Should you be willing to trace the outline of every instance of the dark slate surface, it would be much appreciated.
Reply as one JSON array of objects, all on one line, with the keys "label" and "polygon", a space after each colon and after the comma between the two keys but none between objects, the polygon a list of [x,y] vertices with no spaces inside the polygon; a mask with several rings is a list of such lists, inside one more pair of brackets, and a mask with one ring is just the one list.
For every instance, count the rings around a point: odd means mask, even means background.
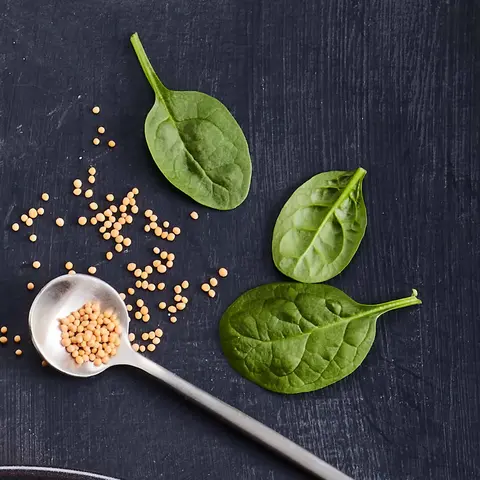
[{"label": "dark slate surface", "polygon": [[[27,314],[33,295],[24,286],[32,279],[38,287],[60,273],[65,260],[72,260],[79,272],[96,263],[99,275],[121,290],[131,282],[123,267],[128,261],[147,262],[154,240],[143,232],[141,218],[131,228],[134,244],[129,253],[104,262],[105,245],[91,227],[83,229],[74,223],[87,203],[71,195],[71,182],[93,164],[98,168],[97,193],[123,193],[135,185],[142,189],[139,204],[180,225],[185,232],[173,246],[178,260],[169,282],[187,277],[193,285],[190,308],[173,327],[158,312],[152,321],[165,327],[165,342],[151,357],[199,386],[278,430],[359,480],[479,479],[480,397],[479,251],[480,9],[474,0],[425,1],[369,0],[242,1],[238,0],[108,0],[104,1],[2,0],[0,6],[0,212],[5,226],[0,257],[0,322],[23,336],[24,357],[15,359],[13,343],[0,347],[0,463],[49,465],[87,469],[126,479],[302,479],[303,474],[221,424],[144,375],[129,369],[113,369],[97,378],[82,381],[42,368],[32,345],[27,342]],[[377,340],[363,365],[347,379],[322,391],[299,396],[279,396],[245,381],[230,369],[220,350],[216,327],[222,311],[245,289],[282,278],[271,262],[270,245],[272,227],[282,204],[299,184],[321,170],[356,168],[359,164],[369,171],[364,184],[370,223],[363,244],[349,268],[331,282],[358,300],[371,303],[408,295],[412,287],[418,288],[424,306],[388,314],[379,322]],[[217,212],[201,208],[168,185],[155,168],[143,140],[143,121],[154,99],[129,44],[129,34],[137,29],[165,85],[178,89],[197,89],[218,97],[232,110],[249,139],[254,166],[253,186],[246,202],[234,212]],[[40,240],[31,245],[25,230],[13,235],[9,226],[26,208],[37,205],[42,190],[51,193],[46,215],[34,226]],[[209,301],[196,287],[221,264],[231,269],[215,301]],[[102,123],[119,145],[114,151],[90,145],[97,123]],[[68,224],[62,231],[53,225],[54,216],[65,216]],[[194,224],[187,215],[195,207],[202,219]],[[92,104],[103,107],[99,118],[89,113]],[[36,258],[44,264],[38,272],[28,265]],[[167,296],[149,294],[147,304]]]}]

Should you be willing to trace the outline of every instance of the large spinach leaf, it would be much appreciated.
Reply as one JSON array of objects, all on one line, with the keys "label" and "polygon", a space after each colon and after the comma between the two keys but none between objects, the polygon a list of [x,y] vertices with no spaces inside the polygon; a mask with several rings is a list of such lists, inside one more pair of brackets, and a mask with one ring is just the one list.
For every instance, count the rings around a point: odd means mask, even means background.
[{"label": "large spinach leaf", "polygon": [[298,188],[285,204],[277,220],[273,233],[272,250],[274,263],[281,272],[298,281],[310,283],[322,282],[339,274],[351,261],[364,235],[367,223],[367,215],[362,193],[362,180],[366,173],[365,169],[359,168],[355,171],[334,171],[317,174]]},{"label": "large spinach leaf", "polygon": [[376,321],[380,315],[391,310],[421,303],[415,290],[410,297],[377,305],[363,305],[356,302],[341,291],[331,286],[293,283],[274,283],[258,287],[243,294],[227,309],[220,322],[220,337],[223,350],[230,364],[243,376],[263,387],[276,392],[291,394],[316,390],[338,381],[351,373],[361,364],[371,347],[375,337]]},{"label": "large spinach leaf", "polygon": [[200,92],[192,91],[174,91],[166,88],[156,74],[144,50],[137,33],[131,36],[131,41],[143,70],[155,94],[155,102],[146,119],[145,126],[145,136],[150,151],[159,169],[171,183],[198,202],[209,207],[221,210],[233,209],[243,202],[249,192],[252,168],[247,142],[241,129],[226,107],[218,100]]}]

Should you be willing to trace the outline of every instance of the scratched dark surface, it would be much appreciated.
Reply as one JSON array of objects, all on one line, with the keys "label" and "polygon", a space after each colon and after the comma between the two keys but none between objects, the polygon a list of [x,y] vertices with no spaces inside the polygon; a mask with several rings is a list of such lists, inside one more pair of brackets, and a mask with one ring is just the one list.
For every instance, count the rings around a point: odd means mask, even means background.
[{"label": "scratched dark surface", "polygon": [[[125,479],[302,479],[306,476],[137,371],[117,368],[89,381],[68,378],[44,368],[28,339],[27,312],[34,295],[24,287],[31,280],[39,287],[62,272],[65,260],[73,261],[78,272],[97,264],[99,275],[121,290],[132,282],[124,267],[129,260],[145,265],[156,242],[144,232],[141,216],[130,229],[134,246],[108,264],[103,257],[108,247],[92,227],[79,228],[75,218],[87,211],[85,199],[73,197],[70,183],[93,164],[97,169],[96,198],[112,191],[119,196],[135,185],[140,188],[139,206],[155,208],[160,217],[179,224],[184,231],[172,248],[178,257],[174,271],[167,276],[169,284],[186,276],[192,284],[189,308],[174,327],[157,311],[151,321],[165,329],[165,340],[151,357],[202,388],[259,419],[359,480],[480,479],[480,299],[479,259],[480,5],[472,0],[433,1],[371,0],[240,1],[68,0],[0,0],[0,213],[4,228],[0,258],[0,323],[23,336],[23,358],[15,358],[13,342],[0,348],[0,464],[30,464],[85,469]],[[360,165],[369,171],[364,184],[369,221],[366,237],[351,265],[331,283],[360,301],[372,303],[409,295],[412,286],[418,289],[424,305],[390,314],[379,321],[377,339],[365,362],[354,374],[329,388],[305,395],[281,396],[263,390],[231,371],[220,350],[216,327],[222,312],[242,291],[259,284],[283,279],[271,262],[270,244],[273,225],[282,204],[298,185],[319,171],[355,168]],[[196,89],[218,97],[230,108],[247,134],[255,172],[247,201],[234,212],[216,212],[198,206],[168,185],[152,162],[143,139],[143,121],[154,99],[129,43],[129,34],[137,29],[164,84],[174,89]],[[38,205],[43,190],[51,195],[44,217],[33,226],[39,241],[30,244],[25,227],[15,235],[9,227],[27,208]],[[231,271],[213,302],[198,290],[199,283],[223,264]],[[112,151],[90,144],[99,123],[119,145]],[[167,294],[144,294],[151,307]],[[55,216],[64,216],[68,224],[62,229],[53,226]],[[194,207],[202,217],[195,223],[187,215]],[[96,118],[89,111],[95,103],[103,108]],[[43,263],[37,272],[29,266],[35,258]]]}]

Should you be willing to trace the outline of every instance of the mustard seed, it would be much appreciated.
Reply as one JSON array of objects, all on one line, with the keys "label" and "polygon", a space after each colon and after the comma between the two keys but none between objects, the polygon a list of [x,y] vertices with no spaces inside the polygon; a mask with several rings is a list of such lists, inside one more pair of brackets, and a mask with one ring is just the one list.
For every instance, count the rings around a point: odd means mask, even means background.
[{"label": "mustard seed", "polygon": [[134,205],[136,206],[132,206],[131,211],[134,214],[138,214],[139,210],[138,206]]},{"label": "mustard seed", "polygon": [[180,294],[182,291],[182,287],[179,285],[175,285],[173,289],[176,294]]},{"label": "mustard seed", "polygon": [[141,278],[144,280],[146,280],[148,278],[149,274],[145,271],[144,270],[141,274]]},{"label": "mustard seed", "polygon": [[92,109],[92,113],[95,114],[99,114],[100,112],[100,107],[96,106],[95,105]]},{"label": "mustard seed", "polygon": [[15,343],[20,343],[21,339],[20,335],[15,335],[13,340],[14,340]]},{"label": "mustard seed", "polygon": [[97,217],[91,217],[90,220],[91,225],[94,225],[95,226],[98,222],[96,218]]},{"label": "mustard seed", "polygon": [[34,208],[30,208],[28,212],[28,216],[33,219],[35,219],[36,218],[38,214],[37,215],[37,210]]},{"label": "mustard seed", "polygon": [[106,200],[110,202],[114,201],[115,198],[113,194],[110,193],[106,195]]},{"label": "mustard seed", "polygon": [[37,236],[35,234],[31,234],[29,237],[29,240],[34,243],[35,242],[37,241]]},{"label": "mustard seed", "polygon": [[72,262],[69,261],[65,263],[65,266],[66,270],[70,270],[73,269],[73,265],[74,266]]},{"label": "mustard seed", "polygon": [[173,261],[169,261],[171,260],[167,261],[165,265],[166,265],[167,268],[172,268],[174,264]]},{"label": "mustard seed", "polygon": [[136,305],[140,308],[144,306],[144,301],[143,299],[139,299],[136,301]]},{"label": "mustard seed", "polygon": [[182,298],[182,296],[177,294],[177,295],[174,296],[174,301],[177,302],[181,302]]},{"label": "mustard seed", "polygon": [[175,237],[175,234],[173,233],[168,233],[167,238],[166,236],[167,241],[174,241]]},{"label": "mustard seed", "polygon": [[172,232],[174,233],[172,234],[179,235],[180,235],[181,231],[182,230],[178,227],[173,227]]},{"label": "mustard seed", "polygon": [[188,302],[188,298],[184,296],[181,298],[181,302],[185,304],[189,303]]},{"label": "mustard seed", "polygon": [[41,365],[43,366],[41,367],[46,367],[48,366],[48,362],[46,360],[42,360]]},{"label": "mustard seed", "polygon": [[100,212],[96,214],[95,217],[99,222],[105,222],[106,220],[105,215],[102,213]]},{"label": "mustard seed", "polygon": [[80,189],[75,189],[74,188],[73,193],[76,196],[80,196],[82,194],[82,190]]},{"label": "mustard seed", "polygon": [[3,335],[4,334],[8,332],[8,328],[6,326],[2,326],[0,329],[0,331]]},{"label": "mustard seed", "polygon": [[163,223],[163,227],[165,228],[169,228],[170,225],[168,221],[164,221]]},{"label": "mustard seed", "polygon": [[131,304],[127,304],[126,307],[129,312],[133,310],[133,306]]},{"label": "mustard seed", "polygon": [[115,141],[111,140],[109,142],[108,140],[108,145],[110,148],[114,148],[116,145]]},{"label": "mustard seed", "polygon": [[156,227],[154,230],[154,232],[155,236],[160,237],[163,232],[161,227]]},{"label": "mustard seed", "polygon": [[148,288],[148,290],[152,292],[155,291],[156,287],[155,284],[151,283],[149,283]]},{"label": "mustard seed", "polygon": [[148,264],[145,268],[145,272],[147,272],[147,274],[152,274],[153,272],[153,268],[149,265]]},{"label": "mustard seed", "polygon": [[140,352],[143,352],[141,353],[145,352],[146,348],[144,345],[141,345],[139,348]]},{"label": "mustard seed", "polygon": [[142,340],[147,341],[149,338],[149,334],[145,332],[141,335]]},{"label": "mustard seed", "polygon": [[162,240],[163,239],[166,239],[168,235],[168,232],[167,231],[163,231],[161,235]]},{"label": "mustard seed", "polygon": [[91,198],[93,195],[93,190],[91,189],[87,189],[84,194],[87,199]]},{"label": "mustard seed", "polygon": [[86,225],[87,223],[87,218],[83,216],[78,218],[78,224],[82,226]]},{"label": "mustard seed", "polygon": [[162,274],[166,272],[167,271],[167,267],[164,265],[159,265],[157,268],[157,272]]},{"label": "mustard seed", "polygon": [[134,315],[135,317],[135,319],[140,320],[141,320],[142,316],[142,314],[138,311],[136,311]]},{"label": "mustard seed", "polygon": [[93,166],[89,168],[88,171],[89,175],[95,175],[97,173],[95,167],[94,168]]},{"label": "mustard seed", "polygon": [[161,341],[160,338],[156,337],[152,340],[152,342],[155,346],[156,345],[160,344]]},{"label": "mustard seed", "polygon": [[15,352],[16,357],[17,356],[21,356],[23,352],[22,351],[21,349],[17,349]]},{"label": "mustard seed", "polygon": [[111,261],[113,257],[113,253],[109,251],[110,252],[106,252],[106,259],[110,261],[110,259]]},{"label": "mustard seed", "polygon": [[73,181],[73,185],[75,189],[80,189],[82,186],[82,181],[80,179],[76,179]]},{"label": "mustard seed", "polygon": [[27,289],[29,290],[33,290],[34,288],[34,283],[30,282],[27,285]]},{"label": "mustard seed", "polygon": [[92,202],[89,204],[89,208],[92,210],[96,211],[98,208],[98,204],[96,202]]},{"label": "mustard seed", "polygon": [[175,255],[173,253],[169,253],[167,256],[167,260],[172,261],[176,260],[175,259]]},{"label": "mustard seed", "polygon": [[[152,221],[149,225],[151,230],[155,230],[158,226],[157,223]],[[160,234],[161,236],[161,231]]]},{"label": "mustard seed", "polygon": [[185,280],[181,283],[181,287],[184,289],[188,289],[189,287],[189,282],[186,280]]},{"label": "mustard seed", "polygon": [[132,190],[132,191],[134,195],[138,195],[139,193],[139,189],[136,187],[135,186]]},{"label": "mustard seed", "polygon": [[38,215],[43,216],[45,212],[44,208],[43,207],[39,207],[37,210]]},{"label": "mustard seed", "polygon": [[160,249],[158,247],[154,247],[153,249],[153,253],[157,255],[160,254]]},{"label": "mustard seed", "polygon": [[142,316],[142,320],[144,323],[148,323],[150,319],[150,315],[148,314],[146,314]]},{"label": "mustard seed", "polygon": [[33,219],[29,218],[28,217],[25,223],[27,227],[29,227],[33,225]]},{"label": "mustard seed", "polygon": [[155,260],[154,260],[152,264],[154,268],[156,268],[163,263],[159,260],[157,259]]},{"label": "mustard seed", "polygon": [[141,288],[142,286],[142,281],[138,280],[135,282],[136,289],[137,288]]},{"label": "mustard seed", "polygon": [[160,254],[160,258],[163,259],[167,259],[168,255],[168,252],[164,251],[163,250]]},{"label": "mustard seed", "polygon": [[121,244],[116,244],[115,246],[115,250],[119,253],[123,251],[123,245]]},{"label": "mustard seed", "polygon": [[57,218],[55,222],[58,227],[63,227],[65,222],[64,223],[64,219],[59,217],[60,218]]},{"label": "mustard seed", "polygon": [[223,278],[228,276],[228,270],[226,268],[222,267],[221,267],[218,271],[219,276]]},{"label": "mustard seed", "polygon": [[156,337],[160,337],[159,338],[163,336],[163,331],[159,328],[157,328],[154,332]]},{"label": "mustard seed", "polygon": [[73,270],[70,270],[68,273],[69,274],[74,275],[77,273]]},{"label": "mustard seed", "polygon": [[216,287],[218,284],[218,280],[215,278],[210,278],[209,282],[212,287]]},{"label": "mustard seed", "polygon": [[99,126],[97,129],[97,132],[100,134],[104,134],[105,132],[105,128],[103,126]]},{"label": "mustard seed", "polygon": [[181,311],[185,309],[186,305],[183,303],[180,302],[176,304],[176,306],[177,310]]},{"label": "mustard seed", "polygon": [[136,268],[136,264],[132,262],[127,265],[127,270],[131,272],[135,270]]},{"label": "mustard seed", "polygon": [[27,223],[26,222],[29,217],[26,214],[22,214],[20,218],[23,223]]},{"label": "mustard seed", "polygon": [[177,321],[177,317],[173,316],[171,317],[170,318],[170,322],[172,323],[176,323]]},{"label": "mustard seed", "polygon": [[8,342],[8,338],[5,336],[1,336],[0,339],[0,343],[4,344]]},{"label": "mustard seed", "polygon": [[190,216],[193,220],[197,220],[199,217],[198,213],[196,211],[192,211],[190,214]]},{"label": "mustard seed", "polygon": [[209,297],[214,298],[216,294],[216,292],[212,289],[208,291],[208,293]]},{"label": "mustard seed", "polygon": [[132,242],[132,241],[129,237],[125,237],[123,241],[123,245],[128,248],[129,247],[131,246]]},{"label": "mustard seed", "polygon": [[165,283],[161,282],[160,284],[159,282],[157,286],[158,290],[164,290],[165,288]]},{"label": "mustard seed", "polygon": [[100,139],[96,137],[94,139],[93,137],[92,143],[97,146],[100,144]]},{"label": "mustard seed", "polygon": [[205,292],[208,292],[210,289],[210,285],[206,283],[204,283],[201,285],[201,289]]},{"label": "mustard seed", "polygon": [[94,275],[96,273],[97,269],[95,266],[90,266],[88,269],[88,273],[92,275]]},{"label": "mustard seed", "polygon": [[149,231],[150,233],[150,227],[148,224],[144,226],[144,231],[148,233]]},{"label": "mustard seed", "polygon": [[46,193],[42,193],[41,198],[43,201],[47,202],[49,199],[49,194],[45,192]]},{"label": "mustard seed", "polygon": [[104,240],[108,240],[106,241],[110,240],[111,236],[110,232],[104,232],[103,235]]},{"label": "mustard seed", "polygon": [[41,267],[41,263],[38,261],[34,261],[32,264],[33,268],[35,269],[39,269]]},{"label": "mustard seed", "polygon": [[150,352],[153,352],[156,348],[156,346],[152,343],[147,346],[147,350]]},{"label": "mustard seed", "polygon": [[17,230],[18,232],[20,227],[18,223],[14,223],[11,228],[12,228],[12,230],[16,232]]},{"label": "mustard seed", "polygon": [[175,313],[177,312],[177,308],[175,306],[171,305],[172,306],[169,306],[167,310],[169,310],[167,311],[171,313]]},{"label": "mustard seed", "polygon": [[146,218],[150,218],[153,213],[154,212],[150,209],[147,209],[144,213],[144,214]]},{"label": "mustard seed", "polygon": [[159,309],[164,310],[167,306],[165,302],[160,302],[158,306],[159,306]]},{"label": "mustard seed", "polygon": [[135,289],[131,287],[130,286],[127,290],[127,293],[130,295],[134,295],[135,293]]},{"label": "mustard seed", "polygon": [[138,352],[139,348],[139,345],[136,343],[135,342],[132,346],[132,347],[134,351]]}]

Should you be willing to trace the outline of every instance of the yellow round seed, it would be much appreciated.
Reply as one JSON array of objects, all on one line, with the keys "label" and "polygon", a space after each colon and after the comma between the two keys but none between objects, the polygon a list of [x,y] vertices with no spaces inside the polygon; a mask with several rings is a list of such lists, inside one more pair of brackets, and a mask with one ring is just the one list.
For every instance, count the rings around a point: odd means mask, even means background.
[{"label": "yellow round seed", "polygon": [[30,282],[27,285],[27,289],[29,290],[33,290],[34,288],[34,283]]},{"label": "yellow round seed", "polygon": [[222,267],[221,267],[218,271],[219,276],[223,278],[228,276],[228,270],[226,268]]},{"label": "yellow round seed", "polygon": [[25,223],[28,219],[29,218],[28,215],[24,214],[22,214],[20,218],[21,218],[21,221]]},{"label": "yellow round seed", "polygon": [[41,198],[42,200],[46,202],[47,201],[49,200],[49,194],[47,193],[42,193]]},{"label": "yellow round seed", "polygon": [[1,336],[0,339],[0,343],[4,344],[8,342],[8,338],[5,336]]},{"label": "yellow round seed", "polygon": [[90,266],[88,269],[88,273],[92,275],[94,275],[96,273],[97,269],[95,266]]},{"label": "yellow round seed", "polygon": [[97,129],[97,132],[100,134],[104,134],[105,132],[105,128],[103,126],[99,126]]},{"label": "yellow round seed", "polygon": [[117,213],[118,209],[118,207],[117,206],[112,204],[113,205],[109,205],[111,206],[109,207],[112,213]]},{"label": "yellow round seed", "polygon": [[178,227],[173,227],[172,232],[174,233],[172,234],[179,235],[180,235],[181,231],[182,230]]},{"label": "yellow round seed", "polygon": [[95,211],[96,210],[98,209],[98,204],[95,202],[91,202],[89,205],[90,209]]},{"label": "yellow round seed", "polygon": [[28,227],[32,226],[33,224],[33,219],[29,218],[28,217],[25,223]]},{"label": "yellow round seed", "polygon": [[31,234],[29,237],[29,240],[32,242],[36,242],[37,240],[37,236],[35,234]]},{"label": "yellow round seed", "polygon": [[150,352],[153,352],[156,348],[156,346],[152,343],[147,346],[147,350]]},{"label": "yellow round seed", "polygon": [[132,206],[131,211],[133,214],[137,214],[139,213],[139,209],[137,205],[133,205],[135,206]]},{"label": "yellow round seed", "polygon": [[108,145],[110,148],[114,148],[116,145],[115,141],[111,140],[109,142],[108,140]]},{"label": "yellow round seed", "polygon": [[82,190],[80,189],[75,189],[74,188],[73,193],[76,196],[80,196],[82,192]]},{"label": "yellow round seed", "polygon": [[149,334],[145,332],[141,335],[142,340],[147,341],[149,338]]},{"label": "yellow round seed", "polygon": [[165,228],[169,228],[170,225],[168,221],[164,221],[163,223],[163,227]]},{"label": "yellow round seed", "polygon": [[94,139],[93,137],[92,143],[97,146],[98,145],[100,144],[100,139],[96,137]]},{"label": "yellow round seed", "polygon": [[110,193],[106,195],[106,200],[110,202],[114,201],[115,198],[113,194]]},{"label": "yellow round seed", "polygon": [[139,351],[139,345],[136,343],[132,345],[133,350],[135,351]]},{"label": "yellow round seed", "polygon": [[154,230],[154,232],[155,236],[160,237],[163,232],[161,227],[156,227]]},{"label": "yellow round seed", "polygon": [[181,311],[185,309],[186,305],[184,303],[180,302],[176,304],[176,306],[177,310]]},{"label": "yellow round seed", "polygon": [[168,233],[167,237],[166,237],[168,241],[174,241],[175,237],[175,234],[173,233]]},{"label": "yellow round seed", "polygon": [[82,226],[86,225],[87,223],[87,218],[83,216],[78,218],[78,224]]},{"label": "yellow round seed", "polygon": [[93,196],[93,190],[91,189],[87,189],[85,192],[85,198],[89,199],[90,198]]},{"label": "yellow round seed", "polygon": [[70,270],[73,269],[73,265],[74,266],[72,262],[69,261],[65,263],[65,266],[66,270]]},{"label": "yellow round seed", "polygon": [[119,253],[123,251],[123,245],[121,244],[116,244],[115,246],[115,250]]},{"label": "yellow round seed", "polygon": [[147,274],[152,274],[153,272],[153,268],[149,265],[148,264],[145,268],[145,272],[149,273]]},{"label": "yellow round seed", "polygon": [[133,333],[129,333],[128,337],[130,342],[133,342],[135,339],[135,334]]},{"label": "yellow round seed", "polygon": [[122,243],[124,239],[125,238],[121,235],[119,235],[115,237],[115,242],[118,243]]},{"label": "yellow round seed", "polygon": [[181,302],[182,298],[182,296],[177,294],[177,295],[174,296],[174,301],[177,302]]},{"label": "yellow round seed", "polygon": [[139,189],[136,187],[135,186],[132,190],[132,192],[134,195],[138,195],[139,193]]},{"label": "yellow round seed", "polygon": [[20,227],[18,223],[14,223],[11,228],[12,228],[12,230],[16,232],[17,230],[18,232]]},{"label": "yellow round seed", "polygon": [[109,251],[110,252],[106,252],[106,259],[110,261],[110,259],[111,261],[113,257],[113,253]]},{"label": "yellow round seed", "polygon": [[134,315],[135,319],[140,320],[141,320],[142,316],[142,315],[138,310]]},{"label": "yellow round seed", "polygon": [[163,231],[161,235],[162,240],[163,239],[166,239],[168,235],[168,232],[167,231]]},{"label": "yellow round seed", "polygon": [[147,209],[144,213],[144,214],[146,218],[150,218],[153,213],[154,212],[150,209]]},{"label": "yellow round seed", "polygon": [[161,266],[161,260],[155,259],[157,260],[154,260],[152,264],[153,266],[153,267],[157,268],[160,264]]},{"label": "yellow round seed", "polygon": [[144,231],[148,233],[151,230],[149,225],[148,224],[144,226]]},{"label": "yellow round seed", "polygon": [[161,282],[162,283],[158,283],[157,287],[160,291],[165,289],[165,283]]},{"label": "yellow round seed", "polygon": [[116,238],[119,234],[119,231],[116,229],[112,229],[111,233],[110,231],[112,238]]},{"label": "yellow round seed", "polygon": [[101,113],[100,112],[100,107],[98,106],[94,106],[92,109],[92,113],[95,114]]},{"label": "yellow round seed", "polygon": [[155,346],[156,345],[160,344],[161,341],[160,338],[156,337],[152,340],[152,342]]},{"label": "yellow round seed", "polygon": [[160,310],[161,309],[162,310],[166,308],[167,306],[165,302],[160,302],[158,306]]},{"label": "yellow round seed", "polygon": [[127,265],[127,270],[131,272],[135,270],[136,268],[136,264],[132,262]]},{"label": "yellow round seed", "polygon": [[17,356],[21,356],[23,352],[22,351],[21,349],[17,349],[15,352],[16,357]]},{"label": "yellow round seed", "polygon": [[138,280],[135,283],[135,287],[137,288],[141,288],[142,286],[142,281]]},{"label": "yellow round seed", "polygon": [[174,261],[175,259],[175,255],[173,253],[169,253],[167,256],[167,259],[170,261]]},{"label": "yellow round seed", "polygon": [[179,285],[175,285],[173,289],[176,294],[180,294],[182,291],[182,287]]},{"label": "yellow round seed", "polygon": [[216,278],[212,277],[213,278],[210,278],[209,282],[212,287],[216,287],[218,284],[218,280]]},{"label": "yellow round seed", "polygon": [[139,348],[140,352],[143,352],[141,353],[145,352],[146,348],[144,345],[141,345]]},{"label": "yellow round seed", "polygon": [[20,343],[21,339],[20,335],[15,335],[13,340],[14,340],[15,343]]},{"label": "yellow round seed", "polygon": [[2,326],[0,330],[1,333],[4,334],[8,332],[8,328],[6,326]]},{"label": "yellow round seed", "polygon": [[175,306],[171,305],[170,305],[167,310],[169,310],[167,311],[171,313],[175,313],[177,312],[177,308]]},{"label": "yellow round seed", "polygon": [[198,213],[196,211],[192,211],[190,214],[190,216],[193,220],[197,220],[199,217]]},{"label": "yellow round seed", "polygon": [[181,302],[185,304],[189,303],[188,302],[188,298],[184,296],[181,298]]},{"label": "yellow round seed", "polygon": [[204,282],[201,286],[201,288],[204,292],[208,292],[210,289],[211,288],[209,284],[205,283]]},{"label": "yellow round seed", "polygon": [[157,268],[157,272],[162,274],[166,272],[167,271],[167,267],[164,265],[159,265]]},{"label": "yellow round seed", "polygon": [[135,277],[140,278],[142,274],[142,270],[140,268],[136,268],[133,273]]},{"label": "yellow round seed", "polygon": [[153,290],[154,292],[156,288],[155,284],[151,283],[148,286],[148,290],[153,292]]},{"label": "yellow round seed", "polygon": [[48,362],[46,360],[42,360],[41,365],[43,366],[41,367],[46,367],[48,366]]},{"label": "yellow round seed", "polygon": [[39,269],[41,267],[41,263],[38,261],[34,261],[32,264],[33,268],[35,269]]},{"label": "yellow round seed", "polygon": [[125,237],[123,241],[123,245],[126,247],[130,247],[132,243],[132,241],[129,237]]},{"label": "yellow round seed", "polygon": [[149,322],[150,318],[150,315],[148,314],[146,314],[142,316],[142,321],[146,323]]},{"label": "yellow round seed", "polygon": [[127,293],[130,295],[134,295],[135,291],[132,287],[130,287],[127,289]]},{"label": "yellow round seed", "polygon": [[154,332],[156,337],[161,338],[163,335],[163,331],[159,328],[157,328]]},{"label": "yellow round seed", "polygon": [[145,315],[149,313],[149,310],[147,306],[145,305],[143,305],[140,309],[140,313],[143,315]]},{"label": "yellow round seed", "polygon": [[[89,175],[95,175],[96,173],[96,171],[95,166],[94,168],[93,166],[89,168],[88,171]],[[101,126],[100,128],[102,128]]]},{"label": "yellow round seed", "polygon": [[170,322],[172,323],[176,323],[177,321],[177,317],[173,316],[171,317],[170,318]]},{"label": "yellow round seed", "polygon": [[172,268],[174,264],[172,260],[171,262],[170,260],[166,262],[166,267],[168,268]]},{"label": "yellow round seed", "polygon": [[73,185],[75,189],[80,189],[82,186],[82,181],[80,179],[76,179],[73,181]]},{"label": "yellow round seed", "polygon": [[96,214],[95,217],[99,222],[105,222],[106,218],[105,220],[105,215],[102,213],[100,212]]},{"label": "yellow round seed", "polygon": [[149,274],[147,272],[143,271],[141,274],[140,278],[143,278],[141,279],[146,280],[148,278]]},{"label": "yellow round seed", "polygon": [[160,254],[160,258],[163,259],[167,259],[168,255],[168,252],[164,251],[163,250]]},{"label": "yellow round seed", "polygon": [[181,287],[184,289],[188,289],[189,287],[189,282],[186,280],[185,280],[181,283]]},{"label": "yellow round seed", "polygon": [[38,214],[36,209],[34,208],[30,208],[28,212],[28,216],[33,219],[35,219],[36,218]]},{"label": "yellow round seed", "polygon": [[72,274],[73,275],[77,273],[73,270],[71,270],[67,273],[70,274]]},{"label": "yellow round seed", "polygon": [[153,249],[153,253],[157,255],[160,254],[160,249],[158,247],[154,247]]},{"label": "yellow round seed", "polygon": [[42,207],[38,208],[37,211],[38,215],[43,216],[45,212],[44,208]]},{"label": "yellow round seed", "polygon": [[150,221],[153,222],[157,222],[158,218],[157,215],[153,214],[152,214],[150,218]]},{"label": "yellow round seed", "polygon": [[208,292],[209,297],[214,298],[216,294],[216,292],[212,289],[209,291]]},{"label": "yellow round seed", "polygon": [[127,224],[131,224],[133,221],[133,217],[131,215],[127,215],[125,219]]},{"label": "yellow round seed", "polygon": [[136,305],[140,308],[144,306],[144,302],[143,299],[139,299],[136,301]]},{"label": "yellow round seed", "polygon": [[149,285],[148,281],[144,280],[143,280],[141,285],[142,287],[142,289],[146,290],[148,287],[148,283]]},{"label": "yellow round seed", "polygon": [[110,240],[111,236],[110,232],[104,232],[103,235],[104,240],[108,240],[106,241]]}]

